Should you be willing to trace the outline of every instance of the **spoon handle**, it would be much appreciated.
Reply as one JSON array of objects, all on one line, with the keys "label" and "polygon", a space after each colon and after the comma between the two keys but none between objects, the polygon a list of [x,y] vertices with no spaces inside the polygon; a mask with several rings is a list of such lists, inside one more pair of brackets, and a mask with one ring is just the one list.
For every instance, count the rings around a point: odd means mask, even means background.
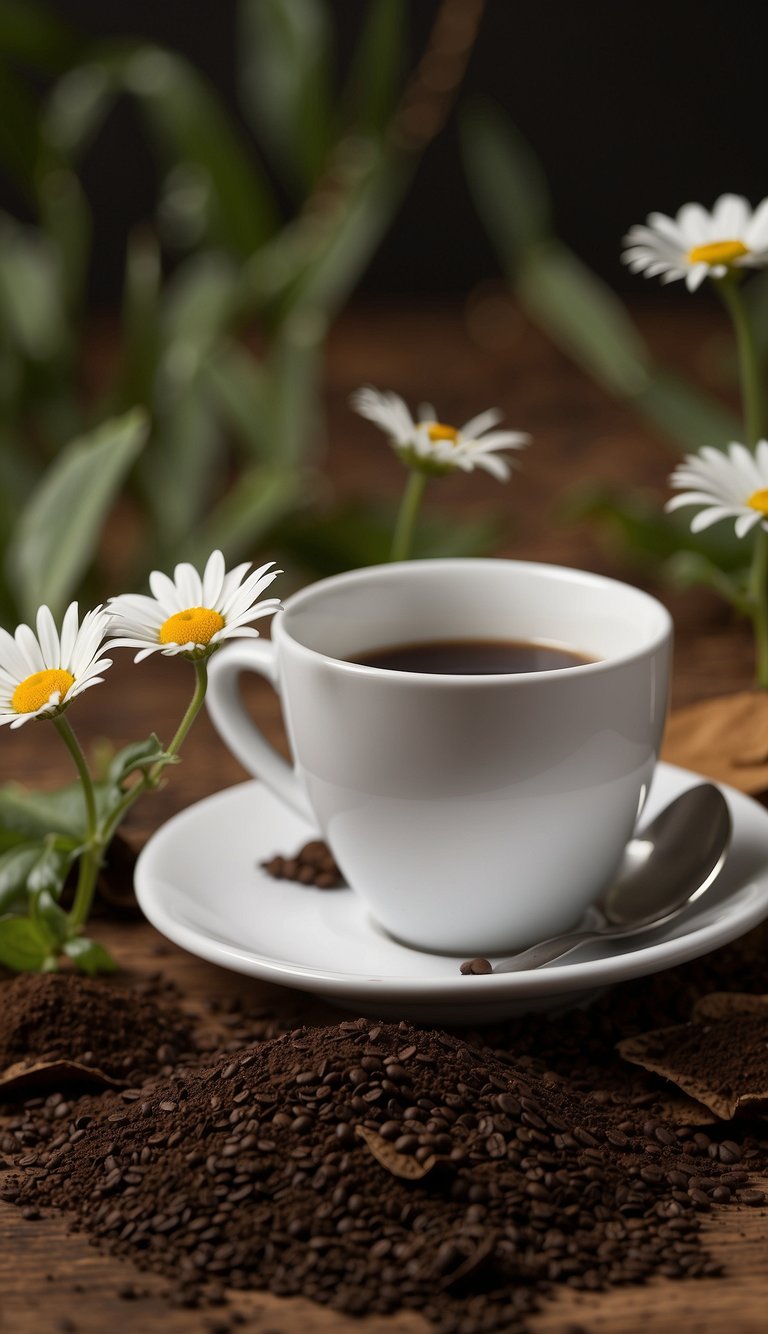
[{"label": "spoon handle", "polygon": [[538,943],[509,958],[504,959],[494,967],[494,972],[514,972],[535,969],[568,953],[579,945],[602,937],[604,933],[597,930],[584,930],[560,934]]}]

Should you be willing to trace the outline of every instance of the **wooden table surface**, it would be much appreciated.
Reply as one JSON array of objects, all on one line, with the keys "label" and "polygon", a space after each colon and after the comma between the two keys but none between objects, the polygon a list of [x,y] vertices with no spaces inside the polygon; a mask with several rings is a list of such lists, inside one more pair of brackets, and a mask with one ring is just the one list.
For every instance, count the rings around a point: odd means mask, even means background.
[{"label": "wooden table surface", "polygon": [[[429,503],[455,513],[479,513],[490,504],[502,506],[510,522],[500,553],[591,568],[648,584],[614,552],[606,552],[592,531],[556,517],[570,486],[585,478],[643,485],[663,498],[673,451],[586,381],[522,320],[512,326],[507,343],[483,346],[470,339],[461,313],[451,309],[404,314],[387,309],[348,315],[331,338],[327,366],[329,429],[328,467],[337,495],[350,497],[373,489],[396,495],[402,479],[400,465],[373,429],[349,414],[345,398],[363,381],[396,388],[412,401],[436,396],[444,419],[462,421],[490,404],[499,404],[512,427],[530,430],[536,440],[507,489],[483,476],[454,479],[433,487]],[[13,1207],[0,1202],[0,1330],[5,1334],[45,1334],[49,1331],[103,1331],[113,1326],[143,1334],[212,1331],[217,1312],[174,1309],[166,1300],[167,1282],[100,1254],[56,1216],[27,1223]],[[768,1211],[722,1208],[707,1226],[707,1245],[726,1270],[723,1278],[684,1283],[667,1280],[596,1295],[561,1294],[531,1322],[536,1334],[649,1331],[765,1331],[768,1327]],[[105,735],[119,745],[155,730],[168,737],[184,706],[192,672],[186,663],[161,658],[134,667],[124,651],[104,683],[77,702],[69,717],[86,743]],[[229,973],[166,944],[147,924],[99,921],[94,930],[130,974],[162,971],[178,984],[191,1009],[213,995],[241,994],[303,1020],[335,1021],[339,1013],[295,993]],[[749,634],[707,593],[671,598],[661,592],[676,617],[677,637],[673,706],[746,687],[750,682],[751,650]],[[164,791],[137,806],[127,833],[137,846],[172,813],[244,776],[202,717]],[[233,1306],[253,1331],[415,1331],[430,1328],[415,1315],[354,1321],[304,1301],[233,1293]],[[12,779],[50,785],[68,780],[67,755],[48,726],[31,724],[0,739],[0,781]],[[655,343],[677,357],[695,330],[688,312],[670,312],[647,321]],[[256,718],[270,739],[284,748],[278,705],[268,686],[255,682],[249,696]],[[139,1295],[131,1301],[118,1297],[118,1289],[130,1281]]]}]

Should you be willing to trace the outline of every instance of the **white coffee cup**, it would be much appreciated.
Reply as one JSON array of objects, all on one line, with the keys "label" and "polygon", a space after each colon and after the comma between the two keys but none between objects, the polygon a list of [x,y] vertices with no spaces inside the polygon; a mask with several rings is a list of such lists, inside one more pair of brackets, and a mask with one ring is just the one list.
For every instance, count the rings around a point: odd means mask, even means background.
[{"label": "white coffee cup", "polygon": [[[422,949],[464,956],[512,951],[577,924],[616,870],[650,784],[665,719],[672,632],[669,614],[657,600],[629,585],[574,569],[504,560],[421,560],[361,569],[320,581],[291,596],[273,621],[272,641],[243,641],[222,649],[211,662],[208,707],[215,726],[235,756],[285,803],[320,827],[345,877],[380,924],[396,937]],[[550,641],[570,647],[593,661],[548,671],[486,675],[442,675],[365,666],[344,660],[377,649],[421,641],[471,639]],[[265,675],[281,697],[294,766],[287,764],[257,730],[239,697],[238,676],[244,671]]]}]

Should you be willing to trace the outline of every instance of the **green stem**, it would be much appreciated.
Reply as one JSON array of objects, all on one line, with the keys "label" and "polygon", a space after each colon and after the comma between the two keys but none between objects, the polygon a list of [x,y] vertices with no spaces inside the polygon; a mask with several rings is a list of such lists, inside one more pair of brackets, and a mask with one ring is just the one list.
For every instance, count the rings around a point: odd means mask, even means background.
[{"label": "green stem", "polygon": [[717,286],[731,317],[736,334],[747,445],[753,447],[762,436],[764,411],[760,363],[756,349],[747,309],[742,294],[738,279],[729,276],[719,281]]},{"label": "green stem", "polygon": [[[167,754],[175,757],[183,743],[204,702],[208,681],[208,657],[194,661],[196,684],[195,691],[188,707],[167,750]],[[150,778],[154,778],[155,768],[160,772],[163,766],[161,763],[150,771]]]},{"label": "green stem", "polygon": [[73,935],[77,934],[87,920],[90,910],[101,860],[103,842],[98,836],[98,820],[94,787],[84,754],[70,725],[64,714],[60,714],[52,720],[73,760],[81,783],[86,811],[86,844],[80,856],[78,879],[73,905],[68,917]]},{"label": "green stem", "polygon": [[[125,815],[140,796],[145,792],[157,786],[161,774],[168,761],[165,759],[152,766],[133,787],[126,792],[119,803],[112,810],[105,824],[103,835],[104,845],[108,844]],[[196,676],[196,687],[189,705],[166,752],[170,756],[175,756],[180,749],[203,704],[207,690],[208,674],[208,658],[194,661]]]},{"label": "green stem", "polygon": [[[753,449],[764,434],[764,405],[761,378],[761,367],[746,306],[744,302],[738,278],[730,275],[716,283],[733,322],[737,343],[746,438],[746,443]],[[761,523],[758,528],[753,552],[749,583],[749,602],[755,640],[756,664],[756,685],[768,690],[768,534]]]},{"label": "green stem", "polygon": [[427,475],[423,472],[413,469],[410,473],[404,492],[397,520],[389,559],[394,562],[408,559],[411,552],[416,519],[420,507],[427,481]]},{"label": "green stem", "polygon": [[93,839],[96,832],[97,822],[97,814],[95,794],[92,780],[85,757],[78,741],[64,713],[53,718],[54,725],[70,753],[78,773],[82,786],[86,809],[87,831],[89,839]]},{"label": "green stem", "polygon": [[768,534],[761,524],[758,529],[750,575],[750,596],[756,651],[756,684],[765,690],[768,686]]}]

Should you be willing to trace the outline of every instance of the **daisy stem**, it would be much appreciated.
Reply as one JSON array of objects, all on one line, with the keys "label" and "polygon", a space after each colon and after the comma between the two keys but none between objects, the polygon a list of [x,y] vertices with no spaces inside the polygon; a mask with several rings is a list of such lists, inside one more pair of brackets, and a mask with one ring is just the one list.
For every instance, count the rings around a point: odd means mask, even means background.
[{"label": "daisy stem", "polygon": [[68,750],[76,767],[82,786],[86,812],[87,833],[89,840],[93,840],[97,826],[97,815],[95,795],[93,783],[83,751],[65,715],[59,713],[52,721]]},{"label": "daisy stem", "polygon": [[750,575],[750,597],[756,649],[756,684],[763,689],[768,688],[768,533],[760,523],[757,533]]},{"label": "daisy stem", "polygon": [[[195,692],[174,736],[167,749],[167,754],[173,756],[177,754],[186,737],[202,706],[206,695],[208,680],[208,657],[194,661],[196,684]],[[162,767],[162,763],[150,770],[150,779],[155,779],[155,768],[159,772]]]},{"label": "daisy stem", "polygon": [[753,449],[763,432],[763,400],[760,363],[757,354],[747,309],[742,294],[738,279],[727,277],[716,283],[733,322],[737,343],[746,437],[746,443]]},{"label": "daisy stem", "polygon": [[398,515],[389,558],[390,561],[408,560],[411,552],[416,519],[420,507],[427,481],[427,474],[412,468],[405,488]]},{"label": "daisy stem", "polygon": [[[737,278],[727,277],[717,284],[734,326],[737,341],[745,427],[746,441],[753,450],[764,430],[764,408],[761,379],[761,370],[748,313]],[[763,689],[768,688],[768,533],[761,522],[758,526],[753,553],[749,584],[749,597],[756,649],[756,684]]]},{"label": "daisy stem", "polygon": [[61,714],[52,720],[73,760],[80,779],[86,810],[87,842],[80,856],[77,884],[72,908],[69,914],[69,922],[72,934],[76,934],[85,923],[89,915],[100,864],[103,844],[98,835],[98,821],[94,785],[82,749],[66,717]]},{"label": "daisy stem", "polygon": [[[169,760],[164,758],[151,767],[124,795],[121,800],[110,813],[104,829],[104,842],[105,846],[111,839],[125,815],[135,802],[143,793],[157,786],[161,773]],[[203,704],[207,690],[208,676],[208,658],[195,661],[196,683],[194,694],[174,736],[166,750],[166,756],[176,756]]]}]

